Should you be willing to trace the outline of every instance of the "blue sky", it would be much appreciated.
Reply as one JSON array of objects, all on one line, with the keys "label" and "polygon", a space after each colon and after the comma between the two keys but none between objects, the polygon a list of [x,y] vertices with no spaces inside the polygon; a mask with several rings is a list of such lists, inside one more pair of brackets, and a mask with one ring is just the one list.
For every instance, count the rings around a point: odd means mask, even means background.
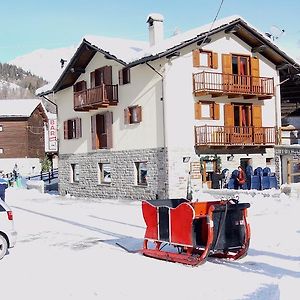
[{"label": "blue sky", "polygon": [[[92,0],[28,0],[24,1],[4,1],[0,4],[1,12],[0,47],[0,62],[6,62],[16,57],[40,48],[55,48],[76,45],[81,41],[82,36],[89,34],[127,38],[141,40],[146,40],[148,36],[146,24],[146,18],[149,13],[156,12],[164,15],[165,36],[170,36],[176,28],[185,31],[211,22],[215,15],[220,4],[221,0],[116,0],[112,1]],[[273,0],[225,0],[219,15],[219,19],[227,16],[236,14],[240,15],[262,32],[266,32],[273,25],[285,30],[285,34],[278,41],[278,45],[283,47],[291,55],[296,58],[300,56],[300,24],[299,20],[300,0],[279,1]]]}]

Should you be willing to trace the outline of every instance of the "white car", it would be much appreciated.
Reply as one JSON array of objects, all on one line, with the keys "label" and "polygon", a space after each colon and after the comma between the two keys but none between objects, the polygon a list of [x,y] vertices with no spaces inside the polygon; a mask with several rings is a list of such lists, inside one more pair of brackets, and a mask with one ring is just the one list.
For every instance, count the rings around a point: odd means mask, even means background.
[{"label": "white car", "polygon": [[7,252],[8,248],[10,248],[14,247],[16,243],[17,233],[14,228],[13,214],[12,211],[6,203],[0,199],[0,259],[2,259]]}]

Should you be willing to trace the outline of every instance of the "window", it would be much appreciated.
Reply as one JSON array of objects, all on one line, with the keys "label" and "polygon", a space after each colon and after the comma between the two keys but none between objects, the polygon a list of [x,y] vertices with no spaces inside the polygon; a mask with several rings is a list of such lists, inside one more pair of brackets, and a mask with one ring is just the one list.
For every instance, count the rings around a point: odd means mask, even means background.
[{"label": "window", "polygon": [[119,71],[119,84],[122,85],[130,83],[130,69],[127,68],[123,68],[123,69]]},{"label": "window", "polygon": [[142,185],[146,186],[147,184],[147,162],[137,162],[135,163],[136,175],[136,184],[138,185]]},{"label": "window", "polygon": [[0,148],[0,154],[3,154],[4,153],[4,149],[2,148]]},{"label": "window", "polygon": [[3,125],[0,125],[0,132],[4,131],[3,130]]},{"label": "window", "polygon": [[71,164],[71,181],[72,183],[77,182],[79,182],[79,165],[77,164]]},{"label": "window", "polygon": [[209,119],[218,120],[220,119],[220,115],[219,104],[214,102],[207,102],[203,101],[205,102],[199,102],[195,103],[195,118],[196,120],[205,119]]},{"label": "window", "polygon": [[196,50],[193,50],[193,66],[196,67],[206,67],[216,69],[218,68],[218,54],[211,51],[202,50],[198,49],[194,49]]},{"label": "window", "polygon": [[266,158],[266,165],[268,166],[272,166],[274,163],[274,158]]},{"label": "window", "polygon": [[94,71],[90,73],[90,87],[92,88],[103,85],[112,85],[112,66],[105,66],[100,68],[99,68]]},{"label": "window", "polygon": [[141,106],[135,105],[137,106],[132,106],[125,109],[124,112],[124,123],[127,124],[133,124],[140,123],[142,120],[142,110]]},{"label": "window", "polygon": [[104,184],[110,184],[111,182],[111,167],[110,163],[100,163],[98,164],[99,176],[99,183]]},{"label": "window", "polygon": [[76,83],[73,87],[73,91],[75,92],[79,92],[87,89],[86,81],[80,81]]},{"label": "window", "polygon": [[111,112],[106,112],[102,114],[98,114],[91,117],[91,123],[92,145],[92,149],[108,149],[112,148],[113,139],[112,137],[112,133],[113,113]]},{"label": "window", "polygon": [[82,131],[81,118],[74,118],[76,119],[72,119],[65,121],[64,122],[64,139],[77,139],[82,137]]}]

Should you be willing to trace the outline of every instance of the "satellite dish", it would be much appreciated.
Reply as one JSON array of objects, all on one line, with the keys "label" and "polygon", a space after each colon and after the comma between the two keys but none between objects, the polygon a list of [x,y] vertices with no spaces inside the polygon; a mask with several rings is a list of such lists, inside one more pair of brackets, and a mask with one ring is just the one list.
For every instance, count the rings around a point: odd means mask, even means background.
[{"label": "satellite dish", "polygon": [[270,31],[265,33],[266,36],[270,38],[274,41],[281,37],[283,34],[284,36],[285,31],[284,29],[280,29],[280,28],[274,25],[273,24],[270,28]]}]

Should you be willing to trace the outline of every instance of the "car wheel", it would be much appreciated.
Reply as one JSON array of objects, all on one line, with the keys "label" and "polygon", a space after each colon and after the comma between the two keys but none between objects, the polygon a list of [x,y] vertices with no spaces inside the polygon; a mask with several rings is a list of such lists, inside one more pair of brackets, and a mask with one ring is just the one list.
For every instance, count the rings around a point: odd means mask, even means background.
[{"label": "car wheel", "polygon": [[6,239],[1,235],[0,236],[0,259],[2,259],[7,252],[8,248],[8,244]]}]

